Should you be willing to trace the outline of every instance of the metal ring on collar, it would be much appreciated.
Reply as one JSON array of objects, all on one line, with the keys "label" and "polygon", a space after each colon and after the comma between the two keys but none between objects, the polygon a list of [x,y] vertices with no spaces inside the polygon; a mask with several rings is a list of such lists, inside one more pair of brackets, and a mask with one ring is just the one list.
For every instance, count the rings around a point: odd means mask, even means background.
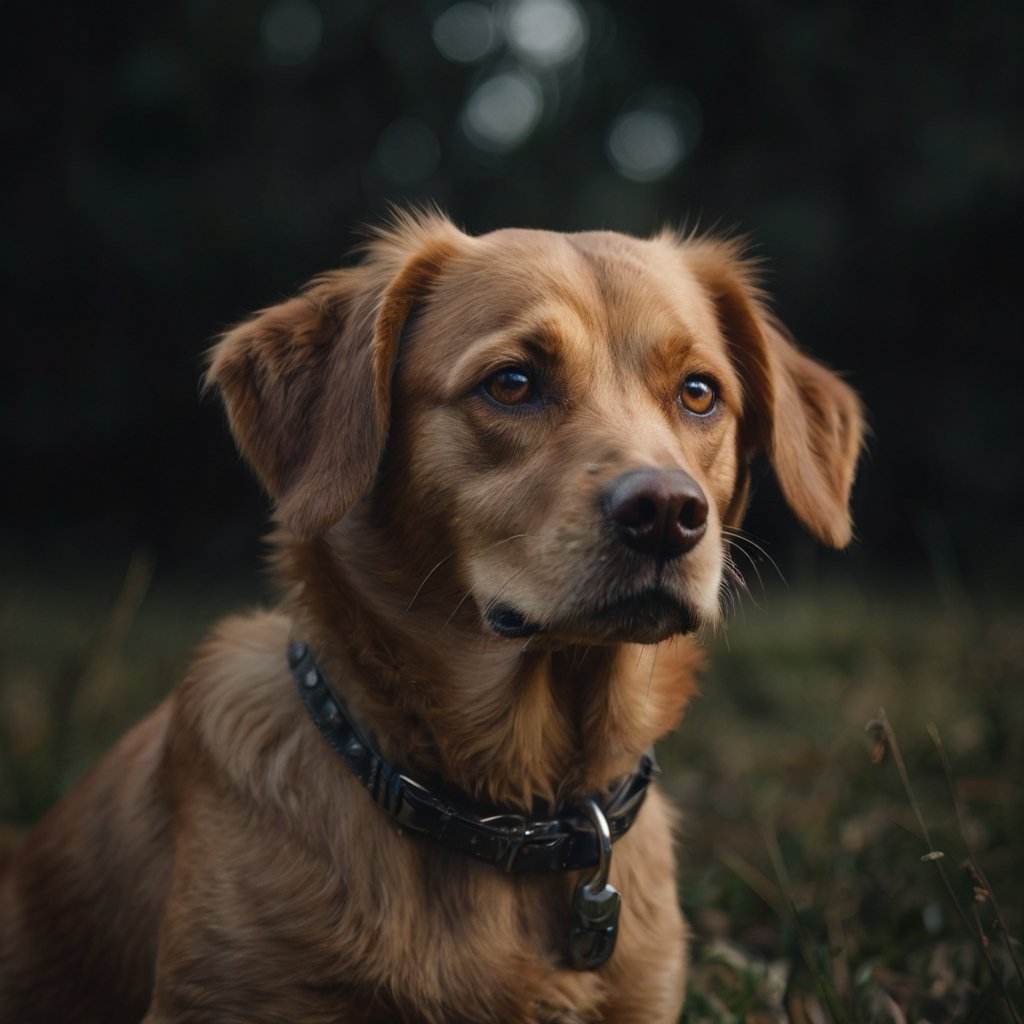
[{"label": "metal ring on collar", "polygon": [[599,858],[596,872],[592,879],[587,883],[589,889],[593,892],[601,891],[607,886],[610,868],[612,849],[611,836],[608,822],[601,808],[593,798],[587,797],[582,802],[581,807],[588,819],[594,827],[596,833]]}]

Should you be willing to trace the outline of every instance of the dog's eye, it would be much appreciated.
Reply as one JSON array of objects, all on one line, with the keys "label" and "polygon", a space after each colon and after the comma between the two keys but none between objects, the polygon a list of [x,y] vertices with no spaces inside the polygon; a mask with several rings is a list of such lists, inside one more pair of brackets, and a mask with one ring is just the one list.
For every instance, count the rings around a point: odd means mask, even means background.
[{"label": "dog's eye", "polygon": [[699,375],[690,375],[683,381],[679,396],[679,401],[686,410],[694,414],[703,416],[711,413],[715,408],[717,401],[717,395],[713,382],[706,377]]},{"label": "dog's eye", "polygon": [[490,398],[502,405],[511,406],[521,405],[533,397],[535,389],[534,381],[528,373],[519,368],[512,367],[500,370],[489,377],[484,383],[484,389]]}]

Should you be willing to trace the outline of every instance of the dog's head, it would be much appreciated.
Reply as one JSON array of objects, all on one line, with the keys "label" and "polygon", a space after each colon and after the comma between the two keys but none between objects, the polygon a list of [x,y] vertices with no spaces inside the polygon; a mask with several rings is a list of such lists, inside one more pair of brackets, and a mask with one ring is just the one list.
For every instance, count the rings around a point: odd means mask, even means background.
[{"label": "dog's head", "polygon": [[727,562],[727,530],[738,525],[746,503],[748,464],[755,452],[766,451],[790,507],[814,536],[837,548],[851,539],[848,498],[863,431],[859,402],[839,377],[799,352],[767,313],[748,267],[729,243],[661,235],[647,241],[607,232],[568,235],[512,229],[471,239],[440,216],[407,217],[371,242],[361,265],[318,277],[303,294],[257,315],[225,336],[214,350],[209,376],[222,389],[235,438],[276,502],[278,519],[298,539],[330,532],[355,557],[373,551],[406,601],[429,580],[472,608],[483,631],[505,637],[537,636],[536,644],[654,642],[717,620]]}]

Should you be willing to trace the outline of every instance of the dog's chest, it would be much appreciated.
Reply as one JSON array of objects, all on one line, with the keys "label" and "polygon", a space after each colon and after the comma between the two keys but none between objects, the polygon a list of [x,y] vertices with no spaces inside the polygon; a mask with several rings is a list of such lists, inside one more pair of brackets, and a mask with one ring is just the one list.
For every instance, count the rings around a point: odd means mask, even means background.
[{"label": "dog's chest", "polygon": [[344,975],[362,975],[370,991],[393,993],[387,1000],[377,1000],[367,1020],[421,1024],[506,1021],[527,1024],[577,1024],[600,1021],[607,988],[600,974],[566,969],[564,956],[569,933],[572,880],[565,876],[513,879],[493,869],[404,836],[399,841],[413,846],[395,857],[394,872],[386,872],[389,894],[375,920],[367,920],[365,910],[348,903],[348,911],[330,936],[334,952],[322,965],[330,972],[347,960]]}]

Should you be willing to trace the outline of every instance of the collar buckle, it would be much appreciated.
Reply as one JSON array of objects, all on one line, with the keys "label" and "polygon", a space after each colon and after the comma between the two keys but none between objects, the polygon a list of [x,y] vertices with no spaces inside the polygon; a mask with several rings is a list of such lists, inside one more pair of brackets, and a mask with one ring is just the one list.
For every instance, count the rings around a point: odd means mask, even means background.
[{"label": "collar buckle", "polygon": [[611,792],[586,798],[580,806],[564,805],[549,819],[532,820],[524,813],[496,807],[479,806],[467,797],[444,797],[387,763],[359,732],[340,699],[329,689],[306,644],[296,642],[288,648],[288,661],[303,705],[323,736],[367,790],[371,798],[394,819],[399,828],[425,836],[510,873],[559,872],[597,867],[605,889],[611,844],[631,827],[644,801],[649,782],[656,769],[652,756],[644,754],[636,771],[618,783]]},{"label": "collar buckle", "polygon": [[570,928],[568,946],[570,964],[577,970],[593,970],[607,961],[614,951],[617,937],[621,897],[617,890],[608,883],[612,852],[611,837],[608,821],[596,801],[587,797],[581,806],[594,828],[598,843],[599,859],[595,875],[589,879],[582,879],[574,891],[570,908]]}]

